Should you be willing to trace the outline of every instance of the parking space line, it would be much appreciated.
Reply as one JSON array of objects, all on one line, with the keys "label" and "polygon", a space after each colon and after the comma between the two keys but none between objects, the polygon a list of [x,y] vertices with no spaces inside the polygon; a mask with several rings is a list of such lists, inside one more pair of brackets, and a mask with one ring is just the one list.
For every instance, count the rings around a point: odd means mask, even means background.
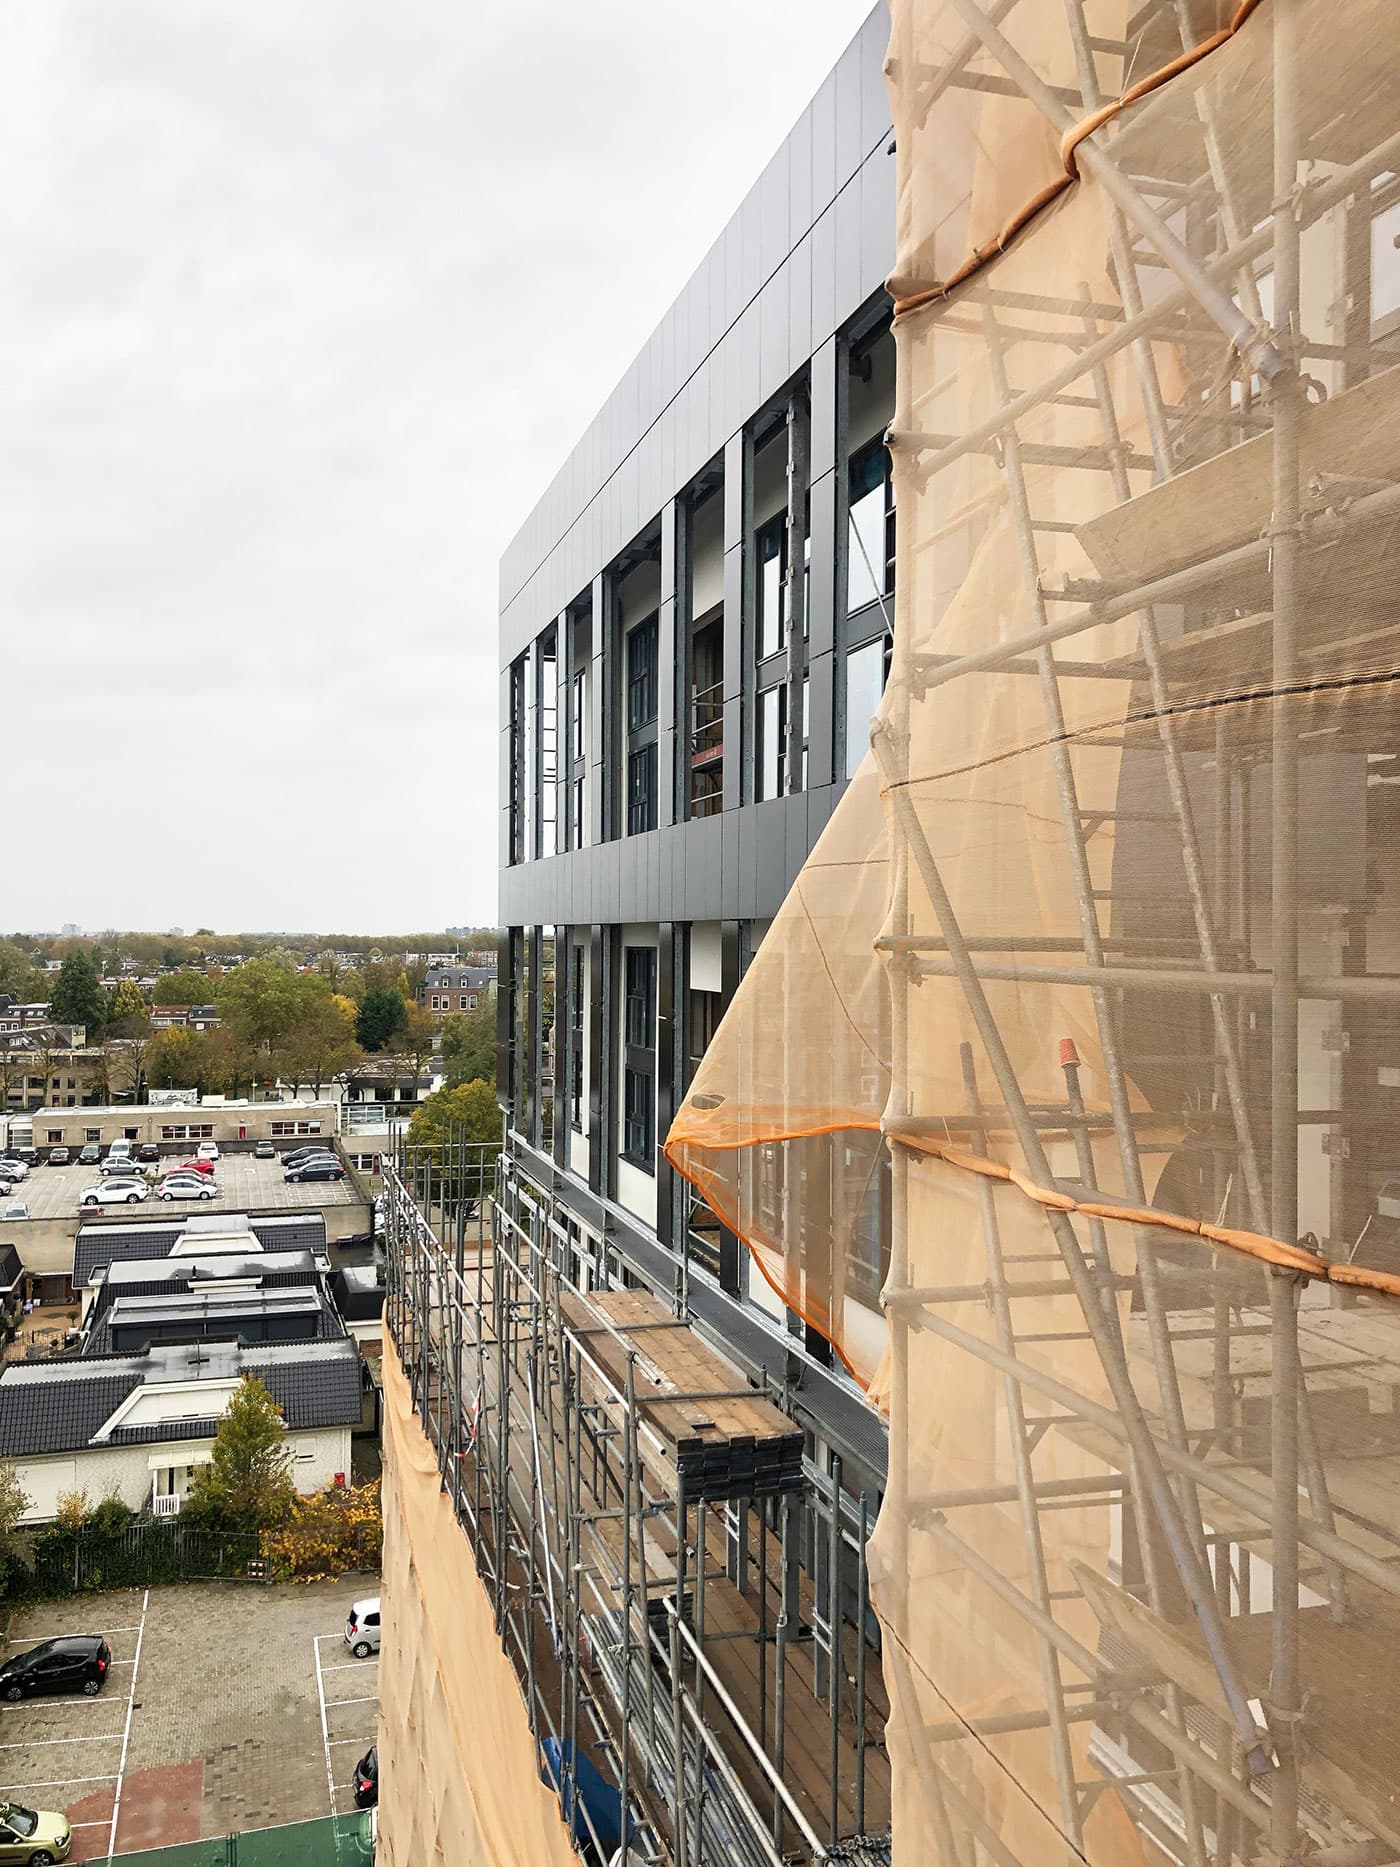
[{"label": "parking space line", "polygon": [[[129,1703],[129,1697],[114,1698],[99,1695],[65,1698],[51,1698],[44,1701],[44,1710],[64,1710],[72,1708],[94,1709],[104,1705]],[[15,1713],[33,1709],[32,1704],[20,1703],[0,1704],[0,1713]]]},{"label": "parking space line", "polygon": [[360,1736],[329,1740],[330,1747],[364,1744],[368,1744],[375,1741],[373,1736]]},{"label": "parking space line", "polygon": [[32,1740],[22,1743],[10,1743],[0,1744],[0,1751],[19,1749],[29,1749],[54,1745],[69,1745],[87,1742],[107,1742],[119,1740],[123,1733],[119,1731],[109,1734],[59,1738],[44,1740]]},{"label": "parking space line", "polygon": [[378,1661],[378,1654],[369,1658],[325,1666],[321,1670],[325,1675],[335,1671],[377,1665]]},{"label": "parking space line", "polygon": [[[10,1637],[5,1644],[38,1644],[49,1639],[75,1637],[67,1633],[53,1633],[27,1634],[23,1636]],[[126,1627],[117,1627],[103,1630],[102,1637],[105,1638],[110,1634],[138,1631],[137,1624]]]},{"label": "parking space line", "polygon": [[342,1700],[330,1699],[325,1700],[328,1709],[368,1703],[378,1703],[378,1694]]},{"label": "parking space line", "polygon": [[119,1780],[111,1774],[86,1777],[68,1777],[32,1783],[23,1783],[7,1785],[0,1785],[0,1794],[8,1794],[15,1791],[27,1791],[40,1788],[88,1783],[111,1782]]},{"label": "parking space line", "polygon": [[114,1855],[128,1749],[135,1692],[149,1602],[149,1588],[144,1593],[129,1695],[127,1699],[127,1713],[123,1733],[107,1852],[109,1856]]},{"label": "parking space line", "polygon": [[337,1814],[334,1772],[330,1749],[327,1720],[327,1707],[319,1657],[319,1641],[322,1636],[313,1636],[313,1652],[318,1694],[320,1719],[327,1772],[328,1790],[332,1817]]}]

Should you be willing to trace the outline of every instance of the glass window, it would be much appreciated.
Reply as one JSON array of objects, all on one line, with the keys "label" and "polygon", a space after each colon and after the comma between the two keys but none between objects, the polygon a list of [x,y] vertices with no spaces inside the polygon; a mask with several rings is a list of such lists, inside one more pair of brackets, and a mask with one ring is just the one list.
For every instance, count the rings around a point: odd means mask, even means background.
[{"label": "glass window", "polygon": [[862,449],[851,461],[848,485],[848,547],[846,608],[848,615],[886,595],[893,591],[893,504],[888,451],[882,440]]},{"label": "glass window", "polygon": [[781,795],[784,787],[787,698],[786,685],[779,684],[759,694],[758,725],[755,766],[756,772],[756,800],[761,801]]},{"label": "glass window", "polygon": [[654,721],[657,715],[658,617],[654,614],[628,632],[626,640],[626,656],[629,730],[635,730]]},{"label": "glass window", "polygon": [[580,944],[571,949],[571,967],[569,1013],[569,1047],[571,1125],[581,1131],[583,1124],[584,1088],[584,1060],[585,950]]},{"label": "glass window", "polygon": [[627,834],[638,834],[657,828],[657,746],[653,743],[639,748],[629,754],[627,780]]},{"label": "glass window", "polygon": [[783,575],[784,571],[784,544],[786,533],[786,514],[782,514],[762,527],[757,536],[757,551],[759,571],[757,586],[757,659],[761,661],[780,651],[783,645],[784,611]]},{"label": "glass window", "polygon": [[869,747],[868,730],[870,721],[881,699],[888,670],[889,650],[888,637],[882,635],[847,653],[845,664],[845,764],[847,780],[853,777]]},{"label": "glass window", "polygon": [[1389,318],[1400,308],[1400,202],[1375,217],[1371,224],[1372,322],[1377,323]]},{"label": "glass window", "polygon": [[645,947],[628,947],[625,956],[625,1040],[628,1046],[651,1051],[654,1039],[656,992],[656,949]]},{"label": "glass window", "polygon": [[649,1171],[653,1170],[655,1112],[654,1107],[654,1085],[651,1075],[629,1067],[625,1070],[624,1087],[624,1118],[623,1155],[631,1164]]},{"label": "glass window", "polygon": [[576,761],[584,760],[585,754],[586,711],[585,675],[581,669],[572,677],[571,724],[571,756]]}]

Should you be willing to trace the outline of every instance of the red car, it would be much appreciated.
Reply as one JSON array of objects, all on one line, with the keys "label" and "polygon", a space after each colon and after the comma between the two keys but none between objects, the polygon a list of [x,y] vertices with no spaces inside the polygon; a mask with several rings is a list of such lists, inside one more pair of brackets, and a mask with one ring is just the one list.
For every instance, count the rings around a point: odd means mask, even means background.
[{"label": "red car", "polygon": [[215,1174],[215,1163],[211,1161],[202,1159],[192,1159],[181,1163],[177,1166],[167,1170],[167,1178],[169,1173],[176,1173],[180,1174],[195,1173],[211,1177]]}]

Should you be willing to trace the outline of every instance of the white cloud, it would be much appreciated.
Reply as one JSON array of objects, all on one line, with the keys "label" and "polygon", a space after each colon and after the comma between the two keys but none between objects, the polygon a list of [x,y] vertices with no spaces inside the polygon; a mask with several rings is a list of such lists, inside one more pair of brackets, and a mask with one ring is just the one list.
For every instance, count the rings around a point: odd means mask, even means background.
[{"label": "white cloud", "polygon": [[[7,880],[5,923],[388,928],[494,919],[497,862],[496,571],[501,549],[864,16],[864,0],[712,0],[702,9],[618,0],[492,8],[432,0],[79,1],[10,13],[0,87],[0,564],[11,819],[34,829]],[[168,856],[199,827],[213,845],[194,873]],[[141,853],[110,851],[99,830],[118,819],[139,832]]]}]

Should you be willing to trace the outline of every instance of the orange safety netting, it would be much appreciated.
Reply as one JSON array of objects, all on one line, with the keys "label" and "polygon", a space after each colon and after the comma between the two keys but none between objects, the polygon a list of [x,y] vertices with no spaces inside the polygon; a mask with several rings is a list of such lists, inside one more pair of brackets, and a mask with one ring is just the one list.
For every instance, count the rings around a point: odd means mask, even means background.
[{"label": "orange safety netting", "polygon": [[872,1553],[891,1697],[897,1840],[942,1862],[1241,1861],[1400,1840],[1390,1745],[1400,1706],[1376,1655],[1400,1630],[1400,1439],[1392,1398],[1400,1388],[1400,769],[1394,682],[1400,670],[1400,166],[1396,14],[1379,0],[1216,6],[1118,0],[893,0],[890,71],[898,156],[895,646],[871,751],[765,938],[674,1122],[665,1151],[740,1237],[783,1300],[824,1332],[890,1419],[890,1480]]}]

